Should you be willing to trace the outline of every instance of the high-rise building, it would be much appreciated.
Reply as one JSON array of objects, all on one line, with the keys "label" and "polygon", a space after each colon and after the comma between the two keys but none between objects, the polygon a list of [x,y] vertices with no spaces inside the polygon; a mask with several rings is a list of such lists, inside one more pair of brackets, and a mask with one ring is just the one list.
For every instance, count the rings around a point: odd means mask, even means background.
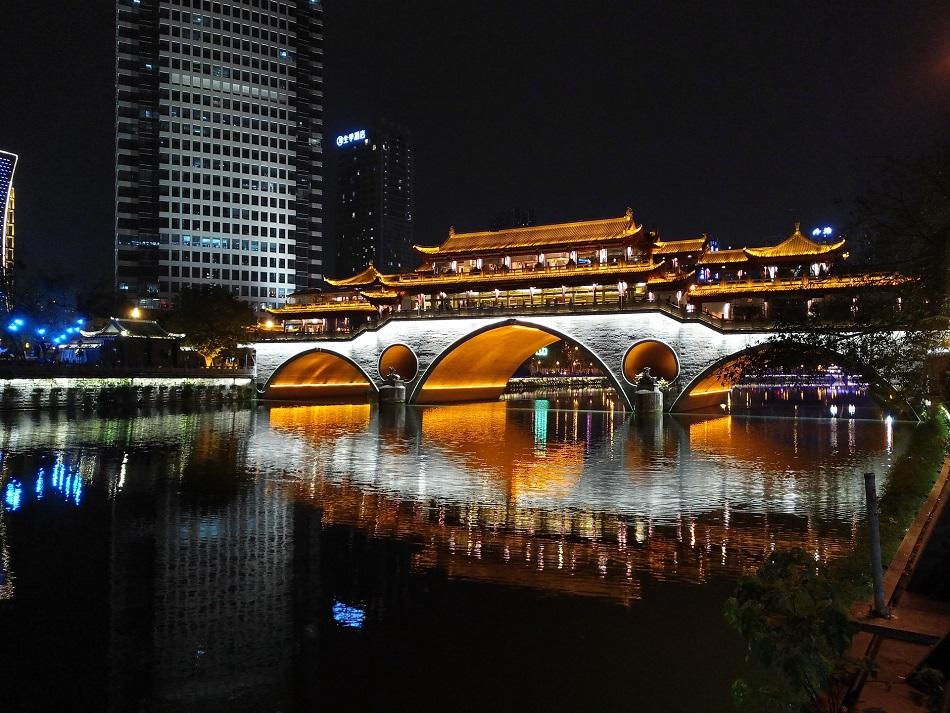
[{"label": "high-rise building", "polygon": [[217,284],[258,308],[282,304],[289,293],[318,283],[323,274],[322,187],[322,141],[323,9],[319,0],[117,0],[116,187],[115,281],[118,292],[143,307],[169,307],[183,288]]},{"label": "high-rise building", "polygon": [[13,296],[14,257],[15,237],[15,193],[13,183],[14,174],[18,158],[16,154],[0,151],[0,209],[0,227],[2,231],[0,243],[0,307],[7,309],[12,308]]},{"label": "high-rise building", "polygon": [[380,121],[375,127],[358,129],[335,137],[338,167],[338,197],[335,216],[337,263],[335,272],[339,276],[353,275],[363,269],[371,262],[382,272],[397,272],[416,266],[412,247],[412,158],[409,138],[406,131],[388,122]]}]

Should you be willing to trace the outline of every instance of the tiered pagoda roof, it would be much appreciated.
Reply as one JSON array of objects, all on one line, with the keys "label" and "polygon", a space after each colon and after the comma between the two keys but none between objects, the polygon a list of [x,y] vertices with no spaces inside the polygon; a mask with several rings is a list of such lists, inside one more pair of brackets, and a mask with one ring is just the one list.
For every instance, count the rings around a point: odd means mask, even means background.
[{"label": "tiered pagoda roof", "polygon": [[796,223],[794,232],[782,242],[774,246],[754,248],[743,248],[749,257],[774,261],[780,261],[797,260],[801,258],[807,258],[811,259],[825,257],[830,257],[839,251],[845,244],[844,238],[832,244],[820,244],[810,239],[801,232],[799,223]]},{"label": "tiered pagoda roof", "polygon": [[505,253],[541,249],[545,250],[566,249],[581,246],[619,242],[642,233],[642,226],[636,225],[630,208],[623,217],[516,228],[493,231],[458,233],[452,228],[447,239],[439,247],[413,246],[416,251],[430,260],[434,257],[450,257],[490,252]]}]

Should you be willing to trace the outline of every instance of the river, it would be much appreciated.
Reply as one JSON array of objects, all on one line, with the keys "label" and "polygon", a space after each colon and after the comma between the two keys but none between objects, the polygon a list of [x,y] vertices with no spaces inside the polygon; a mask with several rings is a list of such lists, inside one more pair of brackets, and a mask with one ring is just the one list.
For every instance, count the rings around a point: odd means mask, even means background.
[{"label": "river", "polygon": [[5,664],[0,711],[78,711],[545,710],[730,711],[729,685],[743,670],[743,644],[723,621],[721,610],[738,577],[755,569],[774,547],[803,547],[822,563],[850,551],[863,509],[862,471],[882,472],[906,447],[913,425],[875,420],[711,416],[633,421],[608,396],[579,394],[481,404],[383,409],[369,405],[275,406],[245,410],[155,414],[126,418],[78,418],[45,414],[8,415],[0,426],[0,566],[0,653]]}]

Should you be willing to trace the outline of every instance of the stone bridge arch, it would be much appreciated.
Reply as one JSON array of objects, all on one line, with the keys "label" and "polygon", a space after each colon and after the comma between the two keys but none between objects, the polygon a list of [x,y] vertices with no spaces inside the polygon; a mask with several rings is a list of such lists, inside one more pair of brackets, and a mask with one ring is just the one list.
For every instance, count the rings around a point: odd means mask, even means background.
[{"label": "stone bridge arch", "polygon": [[409,399],[411,403],[426,404],[497,399],[504,391],[517,369],[539,349],[561,340],[578,345],[588,359],[599,367],[628,408],[631,406],[629,388],[599,354],[576,337],[549,325],[514,318],[482,326],[466,334],[449,345],[431,362],[414,385]]},{"label": "stone bridge arch", "polygon": [[688,412],[717,406],[725,402],[727,396],[742,377],[742,361],[755,357],[768,349],[782,349],[805,348],[829,362],[861,371],[870,384],[870,395],[884,407],[889,407],[902,416],[918,419],[918,415],[901,396],[900,391],[877,372],[866,365],[856,363],[833,350],[807,345],[792,341],[765,341],[726,355],[715,360],[686,382],[673,402],[666,407],[673,412]]},{"label": "stone bridge arch", "polygon": [[[451,348],[484,331],[508,324],[526,326],[545,332],[551,340],[564,338],[582,347],[603,370],[628,403],[635,388],[628,375],[647,363],[641,358],[654,356],[646,345],[661,343],[676,355],[670,366],[679,373],[669,391],[674,397],[713,363],[752,345],[766,341],[772,335],[759,331],[718,329],[712,325],[658,309],[653,311],[556,314],[520,314],[512,317],[444,315],[393,319],[372,330],[365,330],[355,335],[331,335],[310,340],[276,339],[252,344],[257,354],[257,383],[267,389],[277,371],[305,352],[319,350],[333,353],[356,365],[377,391],[383,380],[379,371],[382,357],[394,345],[404,345],[416,358],[417,374],[407,385],[408,395],[412,397],[437,360],[443,361]],[[318,398],[319,389],[311,388],[303,398]],[[289,394],[288,387],[279,387],[270,393]],[[654,369],[654,374],[663,375],[661,370]]]},{"label": "stone bridge arch", "polygon": [[261,393],[266,398],[284,400],[323,400],[356,398],[360,399],[374,396],[379,391],[376,383],[356,361],[338,352],[319,347],[315,347],[298,353],[279,365],[266,381]]}]

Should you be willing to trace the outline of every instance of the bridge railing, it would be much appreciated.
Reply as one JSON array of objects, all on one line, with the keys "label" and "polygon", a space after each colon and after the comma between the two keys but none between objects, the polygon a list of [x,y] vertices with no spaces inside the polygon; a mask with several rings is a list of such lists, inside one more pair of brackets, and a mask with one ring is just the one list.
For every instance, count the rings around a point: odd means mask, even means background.
[{"label": "bridge railing", "polygon": [[448,307],[425,310],[407,310],[388,313],[377,320],[367,322],[349,331],[311,332],[286,332],[260,331],[248,334],[252,341],[278,342],[283,341],[350,341],[365,333],[375,332],[393,320],[435,320],[451,318],[475,318],[548,316],[590,314],[661,313],[683,322],[695,322],[704,324],[720,331],[763,331],[775,326],[773,321],[725,319],[703,312],[691,312],[672,304],[642,300],[626,300],[622,303],[613,302],[597,304],[544,304],[526,305],[513,308],[502,306],[461,307],[457,308]]}]

